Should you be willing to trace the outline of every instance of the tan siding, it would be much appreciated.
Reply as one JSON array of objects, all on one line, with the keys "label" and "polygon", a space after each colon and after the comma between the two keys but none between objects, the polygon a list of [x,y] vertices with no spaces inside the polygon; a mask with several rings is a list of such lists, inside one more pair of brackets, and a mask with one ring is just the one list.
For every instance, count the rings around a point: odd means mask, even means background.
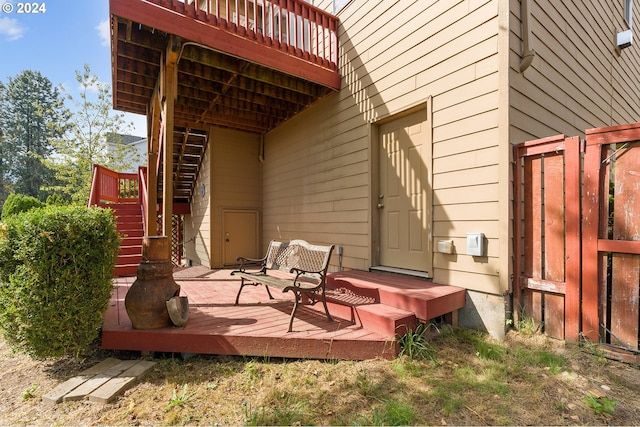
[{"label": "tan siding", "polygon": [[[211,225],[211,194],[210,190],[211,168],[211,158],[210,154],[211,150],[207,150],[205,153],[199,175],[196,181],[197,194],[193,197],[191,205],[191,214],[185,216],[185,255],[186,259],[198,265],[204,265],[210,267]],[[205,187],[205,197],[200,196],[199,190],[204,183]]]},{"label": "tan siding", "polygon": [[[451,221],[488,221],[498,218],[498,203],[493,201],[489,202],[477,203],[465,203],[446,205],[434,206],[433,215],[434,223]],[[483,230],[476,230],[479,232],[483,232]]]},{"label": "tan siding", "polygon": [[499,149],[496,145],[492,147],[488,147],[474,151],[463,152],[449,156],[445,158],[437,158],[433,160],[434,188],[447,188],[446,181],[441,184],[434,181],[441,178],[440,174],[444,174],[456,171],[461,171],[473,169],[490,165],[495,165],[498,163]]},{"label": "tan siding", "polygon": [[[443,269],[436,267],[434,274],[434,281],[441,283],[464,283],[466,288],[470,290],[485,293],[500,295],[504,292],[501,282],[500,282],[498,274],[489,275],[484,272],[479,273],[447,269]],[[474,263],[475,269],[478,269],[477,263]],[[490,325],[486,325],[486,327],[493,327]]]},{"label": "tan siding", "polygon": [[[434,223],[434,240],[445,240],[453,238],[458,239],[462,242],[462,239],[466,239],[466,233],[472,233],[481,231],[489,238],[496,239],[499,235],[499,224],[496,220],[488,221],[482,221],[475,219],[471,221],[464,221],[450,222],[446,221]],[[465,248],[465,242],[460,245],[457,245],[457,248]],[[464,252],[464,249],[459,249],[459,251]]]}]

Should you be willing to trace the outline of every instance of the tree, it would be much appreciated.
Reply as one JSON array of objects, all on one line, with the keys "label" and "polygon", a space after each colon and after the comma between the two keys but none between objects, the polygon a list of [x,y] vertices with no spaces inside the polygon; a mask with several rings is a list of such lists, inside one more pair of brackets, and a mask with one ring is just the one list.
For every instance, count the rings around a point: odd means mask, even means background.
[{"label": "tree", "polygon": [[7,85],[0,88],[0,139],[2,160],[0,166],[0,197],[4,200],[9,190],[26,195],[32,196],[44,201],[48,194],[41,189],[45,184],[49,184],[53,178],[53,172],[42,161],[50,156],[53,150],[52,141],[62,135],[65,131],[70,115],[64,104],[64,100],[58,88],[54,87],[50,80],[37,71],[25,70],[13,78],[9,77]]},{"label": "tree", "polygon": [[[11,187],[9,179],[9,170],[10,162],[8,162],[9,154],[11,151],[8,145],[8,141],[5,140],[2,119],[3,116],[0,110],[0,209],[11,190]],[[0,109],[4,105],[4,103],[6,88],[2,82],[0,82]]]},{"label": "tree", "polygon": [[129,169],[132,163],[139,164],[139,157],[135,148],[123,144],[120,135],[131,131],[132,123],[126,124],[122,113],[112,114],[110,85],[99,81],[99,77],[92,75],[89,65],[85,65],[82,72],[76,70],[76,79],[81,89],[78,99],[68,94],[67,98],[73,103],[77,110],[68,132],[54,143],[57,156],[51,158],[49,164],[54,170],[59,185],[52,188],[53,192],[77,203],[86,204],[89,196],[93,164],[99,164],[115,170]]}]

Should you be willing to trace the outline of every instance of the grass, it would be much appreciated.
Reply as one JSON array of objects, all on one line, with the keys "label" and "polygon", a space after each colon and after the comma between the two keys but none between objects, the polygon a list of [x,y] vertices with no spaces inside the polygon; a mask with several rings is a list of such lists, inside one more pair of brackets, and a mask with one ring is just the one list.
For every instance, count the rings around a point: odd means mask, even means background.
[{"label": "grass", "polygon": [[[590,352],[562,345],[538,335],[509,334],[504,342],[495,341],[485,334],[470,330],[446,327],[436,330],[425,326],[412,332],[403,356],[393,360],[337,361],[201,356],[183,360],[178,357],[156,358],[157,365],[142,381],[111,405],[101,406],[70,402],[52,409],[42,423],[51,424],[228,425],[479,425],[540,424],[551,425],[616,423],[625,424],[638,419],[640,403],[629,403],[635,397],[636,383],[625,386],[628,373],[616,383],[601,377],[588,377],[593,374],[604,375],[610,367],[594,359]],[[595,399],[584,398],[586,389],[606,382],[615,386],[616,393]],[[0,424],[21,424],[15,402],[11,404],[12,411],[0,412]],[[47,386],[29,387],[36,378],[31,377],[16,393],[28,388],[28,394],[37,397],[52,389]],[[30,415],[39,398],[18,399]],[[28,418],[30,424],[42,424],[37,420]]]}]

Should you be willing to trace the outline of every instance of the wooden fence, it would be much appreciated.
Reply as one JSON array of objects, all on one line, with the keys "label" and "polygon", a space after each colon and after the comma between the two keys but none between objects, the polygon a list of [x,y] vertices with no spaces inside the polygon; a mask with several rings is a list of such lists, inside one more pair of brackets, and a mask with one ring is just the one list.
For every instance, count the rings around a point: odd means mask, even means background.
[{"label": "wooden fence", "polygon": [[588,130],[585,138],[558,136],[527,142],[514,147],[514,192],[514,270],[515,276],[514,297],[517,314],[531,317],[542,324],[546,335],[576,342],[582,337],[592,342],[600,342],[633,358],[640,356],[640,320],[639,311],[640,273],[640,123],[626,125]]}]

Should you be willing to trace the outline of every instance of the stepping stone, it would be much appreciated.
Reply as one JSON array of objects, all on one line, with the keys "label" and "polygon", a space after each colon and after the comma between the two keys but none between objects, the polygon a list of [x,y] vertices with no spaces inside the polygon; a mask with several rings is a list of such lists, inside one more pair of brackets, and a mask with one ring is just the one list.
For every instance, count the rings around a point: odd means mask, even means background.
[{"label": "stepping stone", "polygon": [[140,360],[129,360],[123,361],[112,358],[108,358],[103,361],[61,384],[42,397],[43,402],[50,404],[56,404],[62,401],[69,401],[80,400],[88,396],[91,401],[102,403],[108,403],[114,400],[117,395],[134,384],[154,366],[155,362]]},{"label": "stepping stone", "polygon": [[97,374],[106,370],[120,363],[120,360],[113,358],[108,358],[82,372],[79,375],[72,378],[59,385],[49,392],[42,396],[42,402],[49,404],[56,404],[61,402],[66,394],[70,392]]}]

